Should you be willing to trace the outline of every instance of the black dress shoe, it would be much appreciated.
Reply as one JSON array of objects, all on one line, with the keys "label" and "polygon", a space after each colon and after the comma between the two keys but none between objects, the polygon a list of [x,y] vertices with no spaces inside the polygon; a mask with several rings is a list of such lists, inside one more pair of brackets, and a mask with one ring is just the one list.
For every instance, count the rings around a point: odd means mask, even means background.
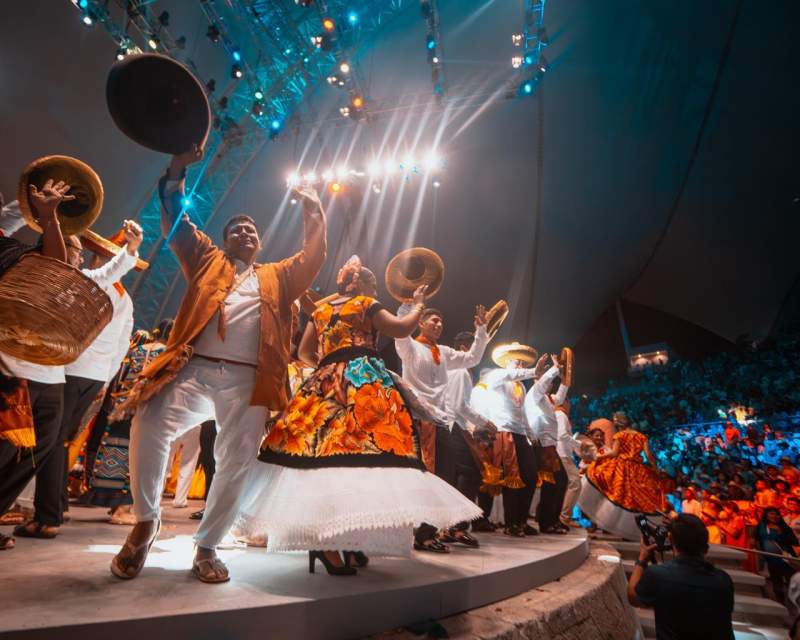
[{"label": "black dress shoe", "polygon": [[471,527],[473,532],[493,532],[497,529],[491,522],[483,518],[474,522]]},{"label": "black dress shoe", "polygon": [[539,535],[539,531],[534,527],[528,524],[525,524],[523,528],[523,533],[527,536],[534,536]]},{"label": "black dress shoe", "polygon": [[189,517],[190,519],[195,520],[202,520],[202,519],[204,515],[204,509],[200,510],[192,513]]}]

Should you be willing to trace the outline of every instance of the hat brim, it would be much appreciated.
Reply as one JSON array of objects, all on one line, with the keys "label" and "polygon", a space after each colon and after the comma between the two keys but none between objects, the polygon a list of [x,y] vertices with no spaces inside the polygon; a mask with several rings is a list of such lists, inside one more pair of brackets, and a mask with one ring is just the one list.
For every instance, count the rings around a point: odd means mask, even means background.
[{"label": "hat brim", "polygon": [[[84,248],[98,255],[108,258],[112,258],[118,254],[123,248],[100,235],[90,229],[86,229],[79,234]],[[142,271],[148,268],[150,264],[146,261],[138,258],[134,267],[135,271]]]}]

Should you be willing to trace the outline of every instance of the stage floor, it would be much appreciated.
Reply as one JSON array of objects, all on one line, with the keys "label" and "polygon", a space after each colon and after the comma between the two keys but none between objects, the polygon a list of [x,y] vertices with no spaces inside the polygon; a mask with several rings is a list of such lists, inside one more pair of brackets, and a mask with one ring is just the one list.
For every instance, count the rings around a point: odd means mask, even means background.
[{"label": "stage floor", "polygon": [[111,575],[108,566],[130,528],[105,523],[105,510],[71,507],[71,520],[55,540],[18,539],[15,550],[0,552],[0,597],[4,609],[0,621],[0,639],[87,638],[105,635],[120,640],[145,636],[202,639],[255,638],[349,638],[367,635],[429,618],[439,618],[501,600],[559,578],[580,566],[589,554],[584,534],[513,539],[499,534],[480,534],[481,549],[468,549],[455,544],[449,556],[413,552],[411,558],[376,558],[355,577],[329,577],[318,562],[316,575],[308,574],[307,554],[269,554],[259,548],[235,548],[219,551],[231,571],[232,581],[221,585],[202,584],[189,574],[193,552],[191,536],[197,523],[187,518],[201,503],[177,511],[165,504],[162,531],[139,578],[124,582]]}]

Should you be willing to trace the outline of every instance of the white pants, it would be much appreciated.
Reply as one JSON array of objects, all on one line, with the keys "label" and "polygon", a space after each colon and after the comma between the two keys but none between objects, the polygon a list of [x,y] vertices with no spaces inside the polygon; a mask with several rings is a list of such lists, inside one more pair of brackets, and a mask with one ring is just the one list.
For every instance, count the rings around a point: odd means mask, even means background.
[{"label": "white pants", "polygon": [[203,548],[214,548],[228,532],[238,513],[246,479],[253,464],[257,463],[257,452],[263,436],[267,411],[265,407],[248,405],[255,383],[255,367],[213,362],[195,357],[181,370],[176,379],[140,408],[132,422],[130,449],[131,486],[134,514],[139,522],[155,520],[160,517],[160,498],[164,484],[172,442],[193,428],[209,419],[216,419],[218,431],[214,452],[216,464],[215,478],[208,496],[204,515],[194,541]]},{"label": "white pants", "polygon": [[172,466],[175,457],[180,450],[180,462],[173,504],[176,507],[185,507],[194,473],[200,453],[200,434],[201,426],[199,425],[195,428],[191,429],[174,441],[171,447],[168,469]]},{"label": "white pants", "polygon": [[581,481],[579,471],[571,457],[561,457],[562,464],[567,475],[568,482],[560,517],[561,523],[569,523],[572,518],[572,513],[574,508],[578,501],[581,490]]}]

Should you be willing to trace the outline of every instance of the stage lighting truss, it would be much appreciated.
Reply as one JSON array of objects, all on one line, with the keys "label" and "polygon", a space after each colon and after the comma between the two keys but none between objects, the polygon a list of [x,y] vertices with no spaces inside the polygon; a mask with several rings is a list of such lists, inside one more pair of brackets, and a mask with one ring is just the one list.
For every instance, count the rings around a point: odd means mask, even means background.
[{"label": "stage lighting truss", "polygon": [[[380,193],[384,185],[403,180],[408,181],[416,177],[428,176],[432,178],[431,184],[435,189],[440,185],[439,178],[445,166],[442,156],[433,149],[423,154],[419,154],[385,158],[373,158],[366,165],[355,168],[345,165],[331,167],[321,171],[296,169],[287,174],[285,183],[288,188],[299,186],[312,186],[320,190],[327,189],[335,194],[350,184],[359,182],[365,184],[376,193]],[[337,184],[339,188],[331,188]]]},{"label": "stage lighting truss", "polygon": [[444,98],[445,90],[443,62],[443,53],[440,29],[439,14],[437,0],[420,0],[420,8],[422,16],[426,23],[426,29],[425,48],[427,60],[431,67],[431,80],[437,104],[441,104]]},{"label": "stage lighting truss", "polygon": [[[333,74],[344,77],[349,109],[358,117],[360,111],[352,105],[353,96],[360,96],[364,104],[368,102],[355,77],[355,53],[369,45],[377,32],[417,0],[329,0],[309,3],[268,0],[227,1],[223,0],[195,0],[209,22],[198,37],[206,37],[228,56],[227,69],[239,64],[242,78],[222,78],[216,73],[215,91],[209,96],[213,125],[207,144],[204,162],[190,166],[186,191],[192,204],[187,212],[195,225],[214,234],[215,214],[247,166],[269,139],[280,135],[291,123],[296,108],[312,88]],[[162,25],[150,0],[75,0],[79,20],[88,17],[93,26],[103,27],[117,43],[117,57],[149,49],[148,40],[157,39],[157,52],[177,59],[191,69],[204,85],[211,79],[187,56],[186,40],[170,31],[181,27],[175,13]],[[164,313],[180,278],[179,266],[160,233],[160,205],[155,186],[137,216],[145,231],[145,241],[140,250],[149,260],[152,268],[125,280],[135,302],[136,325],[153,327]],[[336,38],[323,29],[322,21],[326,16],[334,20]],[[341,69],[341,62],[349,64],[349,72]]]},{"label": "stage lighting truss", "polygon": [[509,97],[526,97],[533,94],[549,68],[549,64],[542,50],[549,45],[549,40],[544,22],[544,16],[546,0],[524,0],[524,12],[523,29],[521,33],[512,34],[511,39],[514,50],[511,60],[512,67],[518,71],[522,77],[515,80],[514,88],[507,93]]}]

